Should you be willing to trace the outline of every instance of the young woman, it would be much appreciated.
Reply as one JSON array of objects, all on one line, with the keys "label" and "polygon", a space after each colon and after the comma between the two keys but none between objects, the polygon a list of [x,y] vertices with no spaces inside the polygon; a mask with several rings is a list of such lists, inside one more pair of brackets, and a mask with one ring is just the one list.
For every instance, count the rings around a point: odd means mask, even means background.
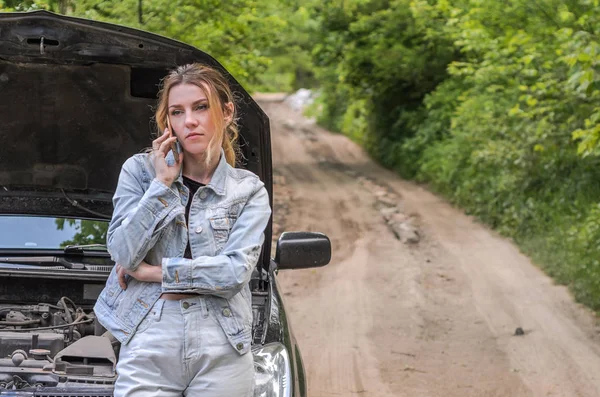
[{"label": "young woman", "polygon": [[[236,157],[235,143],[237,136],[235,104],[227,82],[218,71],[196,63],[177,68],[165,78],[159,96],[156,118],[160,136],[152,142],[152,152],[132,156],[124,163],[113,200],[114,210],[107,237],[108,250],[116,264],[94,308],[100,323],[121,342],[114,397],[189,396],[217,397],[251,396],[254,382],[253,358],[250,352],[252,320],[251,295],[248,284],[260,254],[266,226],[271,213],[267,192],[259,178],[251,172],[234,168]],[[171,147],[177,143],[179,150],[175,154]]]}]

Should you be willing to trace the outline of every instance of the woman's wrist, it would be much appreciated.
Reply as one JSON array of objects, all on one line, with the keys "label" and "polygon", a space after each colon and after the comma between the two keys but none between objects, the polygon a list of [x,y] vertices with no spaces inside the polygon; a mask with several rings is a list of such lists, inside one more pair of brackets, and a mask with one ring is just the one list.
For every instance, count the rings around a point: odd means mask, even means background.
[{"label": "woman's wrist", "polygon": [[156,179],[160,182],[162,183],[169,188],[170,188],[174,181],[174,179],[165,178],[163,177],[157,176]]},{"label": "woman's wrist", "polygon": [[162,283],[162,267],[160,266],[153,266],[154,270],[153,268],[152,282],[161,283]]}]

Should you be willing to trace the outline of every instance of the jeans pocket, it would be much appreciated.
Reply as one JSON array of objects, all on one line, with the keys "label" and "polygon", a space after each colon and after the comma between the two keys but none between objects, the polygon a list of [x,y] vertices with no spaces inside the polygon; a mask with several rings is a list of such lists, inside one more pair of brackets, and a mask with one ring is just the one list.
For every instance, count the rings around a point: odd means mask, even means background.
[{"label": "jeans pocket", "polygon": [[231,336],[236,335],[243,331],[243,327],[240,323],[235,310],[227,303],[221,303],[221,298],[217,298],[209,303],[209,314],[215,322],[224,331],[226,335]]},{"label": "jeans pocket", "polygon": [[143,319],[138,326],[136,330],[136,335],[144,332],[151,328],[155,324],[156,324],[160,321],[162,309],[162,303],[164,302],[159,299],[154,305]]}]

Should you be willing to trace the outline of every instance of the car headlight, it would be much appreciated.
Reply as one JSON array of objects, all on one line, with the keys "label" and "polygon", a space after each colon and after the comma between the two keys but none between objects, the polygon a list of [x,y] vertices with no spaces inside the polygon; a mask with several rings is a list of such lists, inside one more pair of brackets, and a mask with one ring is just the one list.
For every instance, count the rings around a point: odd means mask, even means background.
[{"label": "car headlight", "polygon": [[255,384],[254,397],[291,397],[291,370],[288,352],[282,343],[272,343],[262,346],[257,346],[253,347],[252,352],[254,357],[255,377]]}]

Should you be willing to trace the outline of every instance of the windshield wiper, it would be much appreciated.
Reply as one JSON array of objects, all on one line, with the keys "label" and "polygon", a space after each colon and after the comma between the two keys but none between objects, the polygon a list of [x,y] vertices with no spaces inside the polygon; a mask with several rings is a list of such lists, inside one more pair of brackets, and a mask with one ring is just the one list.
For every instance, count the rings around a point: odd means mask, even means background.
[{"label": "windshield wiper", "polygon": [[0,257],[0,262],[4,262],[16,264],[42,265],[55,266],[62,266],[69,269],[84,269],[84,265],[80,263],[72,263],[61,257],[49,256],[35,256],[29,257],[19,256],[17,257]]},{"label": "windshield wiper", "polygon": [[85,245],[67,245],[64,249],[64,254],[70,254],[83,255],[86,251],[103,252],[107,252],[107,246],[104,244],[87,244]]},{"label": "windshield wiper", "polygon": [[81,263],[73,263],[73,260],[78,261],[87,258],[111,258],[107,250],[106,245],[100,244],[88,244],[86,245],[69,245],[63,248],[53,249],[35,249],[31,250],[15,249],[0,249],[0,262],[8,262],[16,264],[31,264],[45,266],[62,266],[69,269],[83,269],[86,267]]}]

